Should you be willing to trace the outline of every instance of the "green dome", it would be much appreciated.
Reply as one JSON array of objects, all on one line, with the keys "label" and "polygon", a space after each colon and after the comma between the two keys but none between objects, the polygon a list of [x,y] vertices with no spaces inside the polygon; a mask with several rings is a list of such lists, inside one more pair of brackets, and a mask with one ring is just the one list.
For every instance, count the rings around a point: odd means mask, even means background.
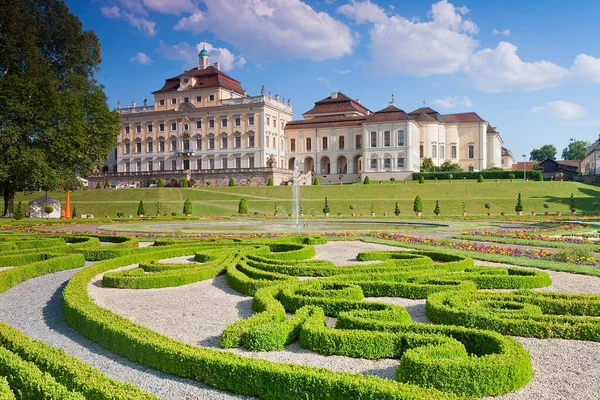
[{"label": "green dome", "polygon": [[201,56],[203,56],[208,55],[208,51],[204,49],[202,49],[199,54]]}]

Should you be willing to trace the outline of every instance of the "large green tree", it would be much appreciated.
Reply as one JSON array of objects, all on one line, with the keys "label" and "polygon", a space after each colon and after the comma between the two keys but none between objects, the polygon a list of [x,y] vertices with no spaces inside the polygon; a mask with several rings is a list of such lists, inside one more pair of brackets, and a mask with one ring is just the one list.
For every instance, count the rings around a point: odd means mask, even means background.
[{"label": "large green tree", "polygon": [[13,214],[15,192],[20,190],[53,189],[63,185],[76,185],[78,175],[87,175],[94,165],[103,161],[116,141],[120,125],[119,113],[109,110],[103,88],[95,79],[101,60],[99,40],[92,31],[84,31],[78,18],[71,14],[65,4],[58,0],[3,0],[0,10],[0,186],[4,199],[3,216]]},{"label": "large green tree", "polygon": [[530,161],[542,161],[548,158],[555,160],[556,158],[557,150],[555,146],[551,144],[541,146],[539,149],[533,149],[530,153]]},{"label": "large green tree", "polygon": [[581,160],[585,157],[587,150],[591,145],[588,141],[576,140],[571,137],[569,144],[564,150],[563,148],[562,157],[565,160]]}]

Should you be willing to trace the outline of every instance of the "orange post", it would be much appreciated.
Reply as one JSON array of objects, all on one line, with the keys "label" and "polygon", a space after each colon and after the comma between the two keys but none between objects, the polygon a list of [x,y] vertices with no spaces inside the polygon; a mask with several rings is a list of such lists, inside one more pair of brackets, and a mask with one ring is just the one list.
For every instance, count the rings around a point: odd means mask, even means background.
[{"label": "orange post", "polygon": [[64,212],[66,220],[71,218],[70,203],[70,190],[68,190],[67,193],[65,208]]}]

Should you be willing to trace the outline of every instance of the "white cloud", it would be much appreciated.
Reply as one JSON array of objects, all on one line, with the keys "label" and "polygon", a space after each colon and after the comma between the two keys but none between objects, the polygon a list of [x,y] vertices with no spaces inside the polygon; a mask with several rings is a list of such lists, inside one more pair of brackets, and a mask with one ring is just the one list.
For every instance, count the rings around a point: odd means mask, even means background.
[{"label": "white cloud", "polygon": [[345,75],[351,72],[352,71],[348,69],[340,70],[342,69],[337,69],[334,71],[341,75]]},{"label": "white cloud", "polygon": [[579,79],[597,84],[600,84],[600,58],[595,58],[591,56],[584,54],[579,54],[575,59],[573,65],[571,69],[573,74]]},{"label": "white cloud", "polygon": [[384,73],[419,76],[454,73],[458,71],[467,63],[477,46],[477,41],[470,36],[478,32],[477,24],[465,19],[461,15],[466,9],[459,10],[446,0],[442,0],[432,5],[430,13],[431,21],[420,22],[418,18],[407,19],[399,15],[387,16],[384,10],[369,1],[356,1],[338,8],[339,12],[359,23],[371,23],[369,30],[370,41],[368,47],[372,57],[372,66]]},{"label": "white cloud", "polygon": [[582,118],[588,115],[587,110],[583,106],[573,103],[566,101],[553,101],[544,106],[537,106],[532,108],[531,111],[533,113],[544,112],[548,112],[556,116],[561,119],[568,120],[573,120]]},{"label": "white cloud", "polygon": [[133,14],[129,13],[122,13],[123,18],[127,21],[133,26],[143,33],[148,36],[156,36],[156,28],[155,30],[156,23],[143,17],[137,16]]},{"label": "white cloud", "polygon": [[[184,68],[191,68],[198,65],[199,60],[198,55],[199,51],[203,48],[203,43],[198,43],[195,47],[186,42],[181,42],[174,45],[167,45],[161,40],[158,48],[154,50],[166,58],[174,60],[180,60],[184,62]],[[225,48],[217,48],[206,42],[204,44],[206,49],[209,53],[209,61],[212,63],[219,62],[221,70],[228,71],[236,67],[242,68],[246,63],[246,59],[241,56],[236,56]]]},{"label": "white cloud", "polygon": [[143,0],[144,5],[148,8],[154,11],[164,14],[172,14],[179,15],[185,12],[193,13],[193,12],[197,11],[197,6],[190,0]]},{"label": "white cloud", "polygon": [[547,61],[526,62],[521,60],[517,53],[517,47],[507,42],[500,42],[496,48],[480,50],[472,56],[464,69],[472,84],[480,90],[491,92],[497,92],[514,90],[533,91],[560,85],[570,74],[569,70],[551,62]]},{"label": "white cloud", "polygon": [[252,58],[269,60],[299,58],[318,60],[337,58],[351,53],[355,41],[349,27],[324,12],[317,12],[301,0],[204,0],[205,10],[179,20],[173,29],[188,31],[195,33],[211,32],[220,39],[230,43]]},{"label": "white cloud", "polygon": [[447,108],[452,108],[458,105],[466,107],[472,107],[473,105],[471,99],[467,96],[449,96],[447,97],[434,99],[431,103],[435,105],[439,105],[440,107]]},{"label": "white cloud", "polygon": [[101,14],[106,17],[108,18],[115,19],[120,18],[121,15],[119,6],[114,5],[116,6],[108,7],[101,7]]},{"label": "white cloud", "polygon": [[499,30],[494,28],[492,32],[495,35],[499,35],[510,36],[511,32],[510,29]]},{"label": "white cloud", "polygon": [[151,58],[144,53],[142,52],[138,52],[136,56],[131,59],[130,58],[130,62],[145,65],[150,65],[152,62]]}]

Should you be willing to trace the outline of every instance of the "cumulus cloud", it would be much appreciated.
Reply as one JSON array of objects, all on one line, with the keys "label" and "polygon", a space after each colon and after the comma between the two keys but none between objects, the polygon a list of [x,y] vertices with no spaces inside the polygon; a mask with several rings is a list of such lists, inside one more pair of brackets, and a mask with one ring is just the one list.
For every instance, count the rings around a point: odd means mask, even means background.
[{"label": "cumulus cloud", "polygon": [[440,107],[447,108],[452,108],[456,106],[472,107],[473,105],[471,99],[467,96],[449,96],[447,97],[434,99],[431,103],[435,105],[439,105]]},{"label": "cumulus cloud", "polygon": [[120,9],[118,6],[114,6],[110,7],[101,7],[101,14],[106,17],[108,18],[115,19],[120,18],[121,14]]},{"label": "cumulus cloud", "polygon": [[132,1],[132,2],[121,0],[125,9],[121,9],[119,6],[115,5],[111,7],[101,7],[101,14],[105,17],[112,19],[121,19],[126,21],[131,25],[143,33],[148,36],[156,36],[156,23],[142,15],[141,10],[138,13],[127,11],[133,9],[138,9],[134,6],[138,3]]},{"label": "cumulus cloud", "polygon": [[498,92],[512,90],[533,91],[560,85],[570,74],[570,70],[548,61],[524,62],[517,54],[517,47],[507,42],[500,42],[496,48],[480,50],[473,55],[464,69],[473,85],[480,90],[491,92]]},{"label": "cumulus cloud", "polygon": [[337,69],[334,71],[341,75],[345,75],[351,72],[351,70],[349,69]]},{"label": "cumulus cloud", "polygon": [[560,100],[562,101],[554,101],[550,102],[545,106],[537,106],[532,108],[530,112],[536,113],[543,112],[547,112],[558,117],[558,118],[566,120],[573,120],[582,118],[588,115],[587,110],[583,106],[570,102]]},{"label": "cumulus cloud", "polygon": [[180,19],[173,29],[196,33],[211,32],[220,39],[230,43],[252,58],[269,60],[299,58],[309,59],[317,61],[340,57],[351,53],[355,40],[349,27],[324,12],[317,12],[301,0],[204,0],[205,10]]},{"label": "cumulus cloud", "polygon": [[494,35],[499,35],[510,36],[511,32],[510,29],[499,30],[494,28],[492,32],[493,32]]},{"label": "cumulus cloud", "polygon": [[383,73],[417,76],[425,76],[433,74],[445,74],[458,72],[467,62],[477,47],[477,41],[471,36],[478,32],[477,24],[463,17],[469,10],[465,8],[457,8],[446,0],[442,0],[432,5],[429,15],[431,20],[423,22],[416,18],[408,19],[399,15],[388,16],[383,9],[369,1],[354,1],[338,8],[337,11],[358,23],[365,23],[373,25],[369,28],[370,40],[368,46],[372,59],[372,66]]},{"label": "cumulus cloud", "polygon": [[170,14],[179,15],[185,12],[193,13],[193,12],[197,11],[197,5],[190,0],[143,0],[143,4],[148,8],[154,11],[164,14]]},{"label": "cumulus cloud", "polygon": [[130,62],[145,65],[150,65],[152,62],[151,58],[144,53],[142,52],[138,52],[136,56],[130,59]]},{"label": "cumulus cloud", "polygon": [[191,68],[198,65],[198,54],[204,45],[209,54],[209,60],[212,62],[219,62],[221,70],[228,71],[236,67],[240,68],[244,66],[247,62],[245,58],[241,56],[236,56],[226,48],[213,47],[210,43],[199,43],[193,46],[186,42],[181,42],[177,44],[171,45],[166,44],[161,40],[158,47],[155,51],[164,57],[170,59],[183,61],[185,68]]},{"label": "cumulus cloud", "polygon": [[598,84],[600,83],[600,58],[595,58],[591,56],[584,54],[579,54],[575,59],[572,68],[572,72],[578,79]]}]

